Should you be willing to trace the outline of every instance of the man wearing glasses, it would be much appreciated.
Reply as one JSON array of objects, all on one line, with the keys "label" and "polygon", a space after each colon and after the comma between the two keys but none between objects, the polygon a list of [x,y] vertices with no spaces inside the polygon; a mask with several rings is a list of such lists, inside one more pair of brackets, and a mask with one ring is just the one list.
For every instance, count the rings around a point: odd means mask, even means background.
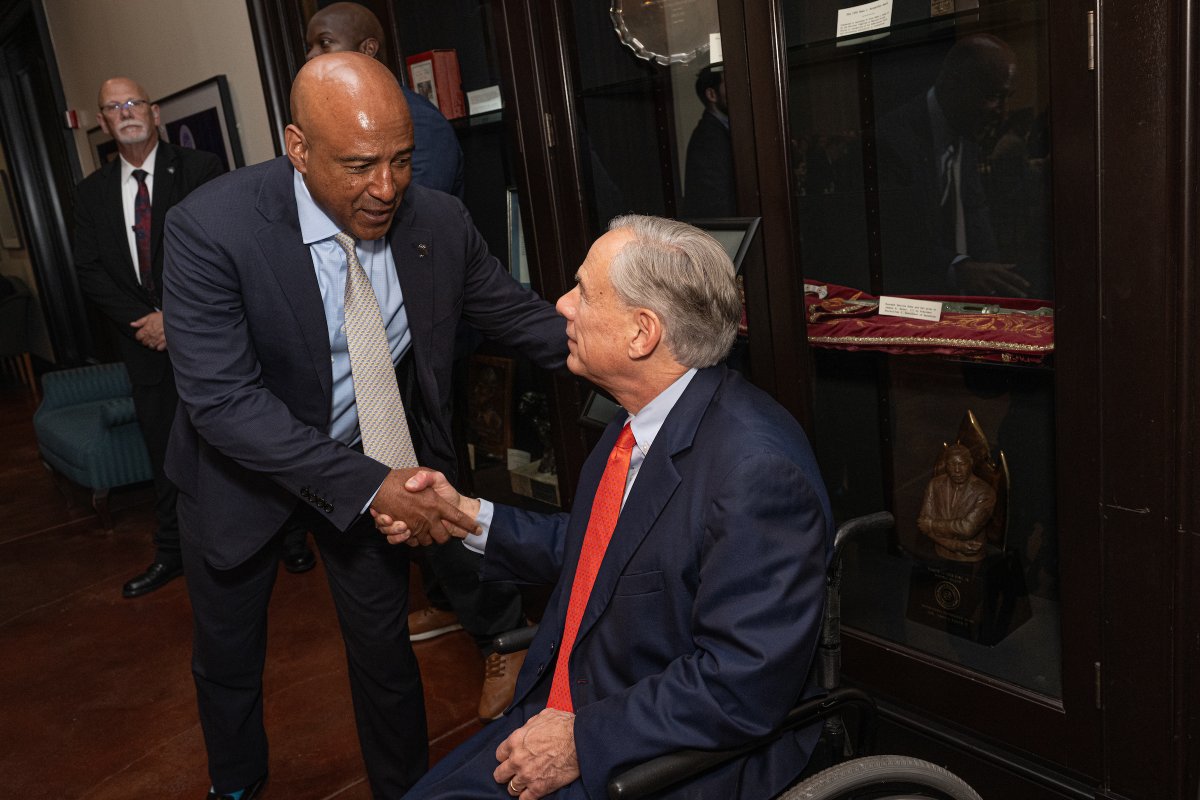
[{"label": "man wearing glasses", "polygon": [[197,187],[225,171],[219,159],[211,153],[182,148],[159,139],[159,111],[139,84],[121,76],[104,81],[99,92],[99,126],[116,141],[118,155],[78,184],[75,205],[74,260],[81,290],[109,322],[132,382],[134,405],[155,473],[157,531],[154,535],[155,557],[147,569],[124,584],[123,595],[130,598],[150,593],[182,574],[175,488],[162,472],[165,451],[178,400],[163,325],[161,284],[163,223],[166,211]]}]

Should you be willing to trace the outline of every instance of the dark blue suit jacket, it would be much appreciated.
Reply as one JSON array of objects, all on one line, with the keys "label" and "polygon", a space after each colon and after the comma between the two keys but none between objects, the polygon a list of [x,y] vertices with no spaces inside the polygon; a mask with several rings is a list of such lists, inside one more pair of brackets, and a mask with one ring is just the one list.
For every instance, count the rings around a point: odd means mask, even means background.
[{"label": "dark blue suit jacket", "polygon": [[464,196],[463,175],[463,154],[456,134],[452,126],[437,108],[424,97],[406,87],[401,87],[408,103],[414,130],[415,149],[413,154],[412,169],[413,181],[419,185],[452,194],[462,200]]},{"label": "dark blue suit jacket", "polygon": [[[826,492],[807,439],[796,421],[770,397],[722,366],[699,371],[668,417],[645,460],[622,511],[589,600],[571,656],[572,695],[576,711],[575,736],[583,784],[556,796],[603,798],[610,774],[679,748],[732,748],[777,726],[797,700],[810,692],[808,678],[820,630],[825,573],[832,545],[832,517]],[[544,703],[560,642],[571,586],[592,501],[609,453],[624,422],[623,416],[611,424],[583,467],[573,513],[548,516],[497,506],[484,559],[484,578],[557,584],[517,682],[515,705]],[[718,769],[670,796],[704,798],[774,798],[807,764],[816,731],[790,735],[758,754]]]},{"label": "dark blue suit jacket", "polygon": [[[182,491],[194,497],[201,518],[192,526],[208,561],[218,569],[236,566],[262,547],[301,501],[309,503],[340,531],[350,527],[389,470],[384,465],[329,438],[332,381],[331,358],[324,311],[310,251],[301,239],[290,162],[282,158],[232,172],[199,189],[167,214],[164,311],[179,393],[186,415],[179,415],[168,452],[167,473]],[[565,324],[550,305],[514,281],[490,253],[462,204],[453,197],[413,184],[408,188],[388,235],[404,296],[412,338],[413,369],[419,403],[425,412],[412,419],[420,462],[453,474],[454,460],[450,426],[452,356],[456,327],[462,318],[490,338],[515,347],[546,369],[562,367],[566,351]]]},{"label": "dark blue suit jacket", "polygon": [[[941,192],[938,157],[934,152],[933,135],[925,94],[923,93],[880,119],[877,135],[880,188],[879,204],[883,262],[883,290],[901,294],[952,294],[960,290],[949,279],[951,265],[957,255],[954,241],[945,236],[939,223]],[[987,200],[979,173],[980,147],[966,136],[962,138],[961,187],[968,255],[975,260],[994,261],[998,256]]]}]

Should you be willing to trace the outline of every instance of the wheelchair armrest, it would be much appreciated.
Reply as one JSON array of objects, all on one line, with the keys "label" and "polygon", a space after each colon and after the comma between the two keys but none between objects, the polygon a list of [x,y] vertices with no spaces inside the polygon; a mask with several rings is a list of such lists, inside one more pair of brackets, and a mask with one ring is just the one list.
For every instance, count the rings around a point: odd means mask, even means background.
[{"label": "wheelchair armrest", "polygon": [[857,706],[863,717],[863,729],[874,723],[875,703],[869,696],[857,689],[843,688],[803,702],[790,711],[781,726],[769,734],[736,748],[725,750],[682,750],[667,754],[631,768],[610,779],[608,785],[608,797],[612,800],[637,800],[656,793],[771,743],[788,731],[811,724],[832,714],[839,713],[848,705]]},{"label": "wheelchair armrest", "polygon": [[506,654],[528,649],[538,629],[537,624],[512,630],[497,635],[493,640],[493,648],[497,653]]}]

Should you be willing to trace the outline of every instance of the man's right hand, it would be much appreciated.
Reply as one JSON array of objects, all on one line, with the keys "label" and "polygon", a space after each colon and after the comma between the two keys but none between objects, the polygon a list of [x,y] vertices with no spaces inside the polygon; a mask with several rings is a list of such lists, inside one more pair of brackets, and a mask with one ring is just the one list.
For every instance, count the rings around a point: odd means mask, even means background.
[{"label": "man's right hand", "polygon": [[[478,531],[474,515],[465,512],[455,498],[459,497],[441,474],[419,469],[391,470],[377,493],[370,509],[380,531],[387,533],[389,528],[402,525],[403,534],[388,535],[389,541],[395,543],[406,542],[413,546],[447,542],[452,537],[461,538]],[[440,482],[414,477],[419,474],[436,475]]]}]

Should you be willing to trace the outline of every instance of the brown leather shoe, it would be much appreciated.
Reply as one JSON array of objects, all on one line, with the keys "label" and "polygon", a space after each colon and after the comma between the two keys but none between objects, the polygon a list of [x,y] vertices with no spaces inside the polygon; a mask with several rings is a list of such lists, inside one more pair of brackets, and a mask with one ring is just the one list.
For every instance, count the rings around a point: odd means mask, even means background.
[{"label": "brown leather shoe", "polygon": [[410,640],[414,642],[428,640],[463,628],[454,612],[430,607],[413,612],[408,617]]},{"label": "brown leather shoe", "polygon": [[485,675],[478,712],[480,720],[486,723],[500,717],[513,700],[516,681],[527,651],[523,650],[510,654],[491,653],[485,661]]}]

